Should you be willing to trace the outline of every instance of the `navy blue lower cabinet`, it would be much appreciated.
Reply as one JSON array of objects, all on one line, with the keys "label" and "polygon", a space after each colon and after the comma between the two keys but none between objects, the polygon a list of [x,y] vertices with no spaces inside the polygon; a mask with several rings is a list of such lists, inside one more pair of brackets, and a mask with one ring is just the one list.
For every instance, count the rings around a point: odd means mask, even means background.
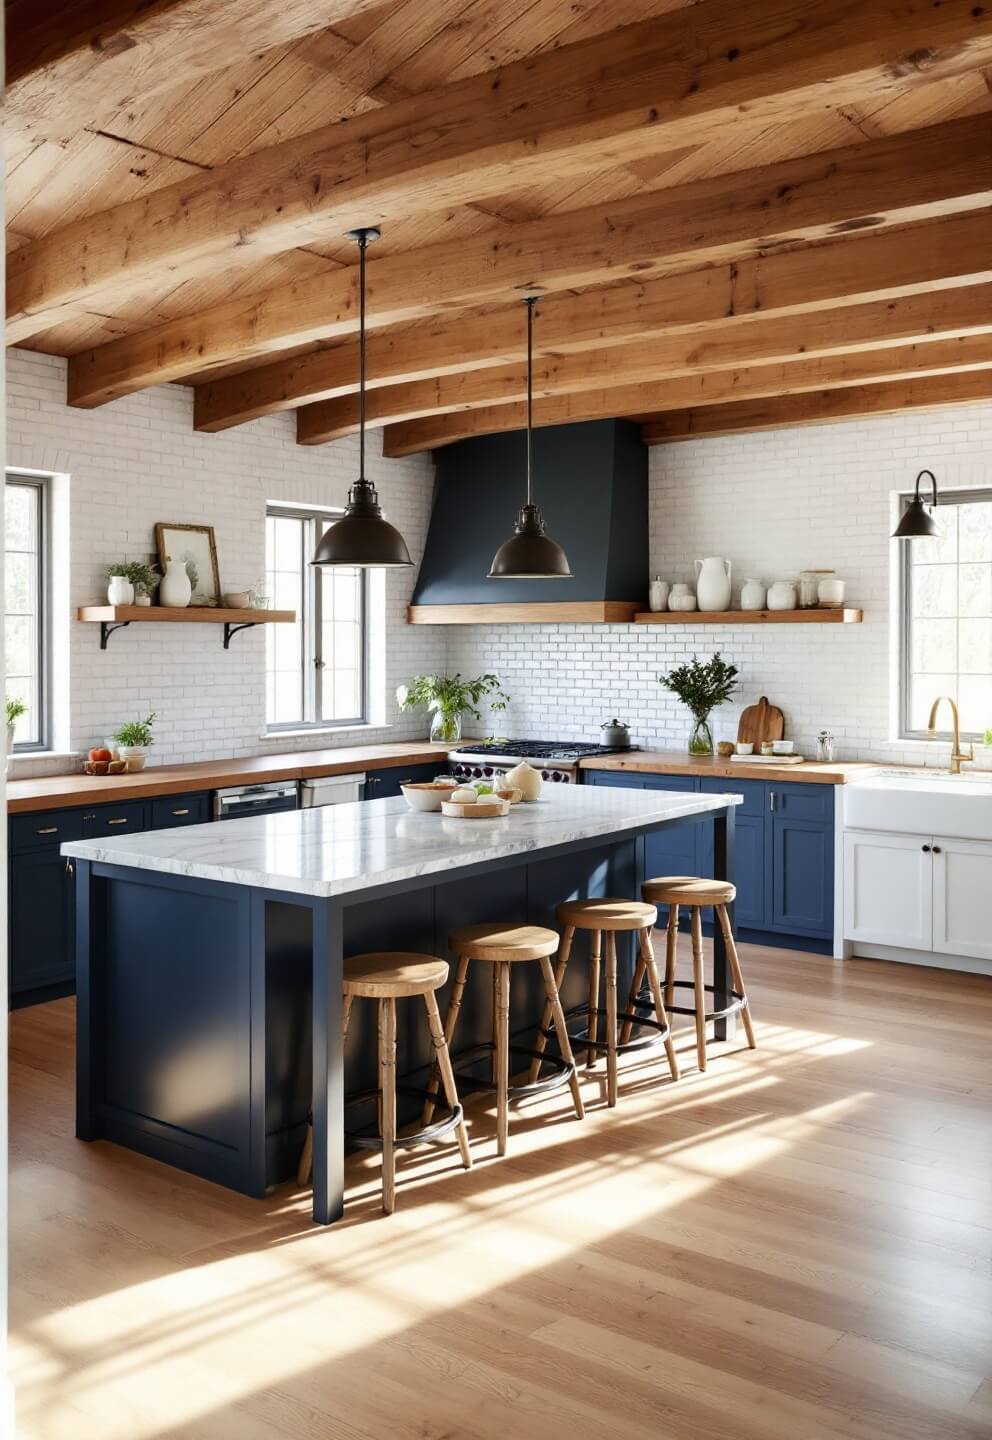
[{"label": "navy blue lower cabinet", "polygon": [[[834,797],[833,786],[792,782],[772,783],[745,779],[588,770],[584,777],[586,783],[709,793],[740,793],[745,801],[735,809],[735,923],[745,939],[828,952],[833,933]],[[647,874],[693,874],[712,877],[714,866],[712,822],[682,827],[647,838],[646,862]]]},{"label": "navy blue lower cabinet", "polygon": [[157,797],[150,802],[150,815],[148,828],[155,830],[210,822],[212,815],[210,792],[199,792]]},{"label": "navy blue lower cabinet", "polygon": [[74,982],[73,887],[66,860],[59,854],[57,845],[41,849],[29,849],[12,856],[10,867],[9,934],[11,1000],[14,1005],[29,1003],[39,997],[38,992],[67,993]]},{"label": "navy blue lower cabinet", "polygon": [[399,766],[367,773],[362,796],[363,800],[387,798],[401,795],[401,783],[431,781],[438,773],[443,773],[444,767],[440,761],[405,767]]}]

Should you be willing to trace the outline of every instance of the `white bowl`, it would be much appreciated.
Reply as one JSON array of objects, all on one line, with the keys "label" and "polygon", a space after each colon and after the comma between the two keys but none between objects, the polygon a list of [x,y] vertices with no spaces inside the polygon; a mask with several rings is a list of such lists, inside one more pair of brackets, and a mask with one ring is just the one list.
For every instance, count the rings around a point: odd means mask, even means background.
[{"label": "white bowl", "polygon": [[753,742],[736,742],[736,754],[746,756],[751,755],[754,751],[754,746]]},{"label": "white bowl", "polygon": [[436,786],[429,782],[418,782],[409,784],[401,784],[401,790],[408,806],[413,810],[423,812],[440,811],[443,799],[452,792],[450,787]]},{"label": "white bowl", "polygon": [[793,753],[794,749],[794,741],[782,739],[773,741],[773,753],[776,755],[789,755]]}]

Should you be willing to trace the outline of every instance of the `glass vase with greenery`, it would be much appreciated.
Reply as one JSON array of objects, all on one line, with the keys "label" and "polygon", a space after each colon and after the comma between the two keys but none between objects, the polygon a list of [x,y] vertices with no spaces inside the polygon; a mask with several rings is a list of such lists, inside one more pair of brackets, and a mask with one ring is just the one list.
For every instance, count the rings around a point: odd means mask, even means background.
[{"label": "glass vase with greenery", "polygon": [[457,743],[461,739],[463,714],[468,713],[481,720],[479,705],[485,698],[493,712],[505,709],[510,697],[503,692],[497,676],[489,672],[468,681],[457,673],[453,675],[418,675],[409,686],[400,686],[396,692],[399,705],[403,710],[426,707],[432,714],[430,740],[451,744]]},{"label": "glass vase with greenery", "polygon": [[144,719],[139,719],[122,724],[113,735],[113,739],[122,749],[140,751],[148,750],[154,743],[152,727],[156,717],[154,711]]},{"label": "glass vase with greenery", "polygon": [[701,662],[694,656],[692,662],[676,667],[668,676],[658,676],[658,682],[677,696],[689,709],[694,719],[688,746],[689,753],[695,755],[713,755],[713,740],[709,720],[712,710],[725,702],[733,692],[737,684],[738,668],[723,661],[718,651],[709,661]]},{"label": "glass vase with greenery", "polygon": [[13,747],[16,723],[27,712],[29,707],[25,701],[19,697],[11,697],[6,699],[6,727],[4,747],[4,756],[9,756]]}]

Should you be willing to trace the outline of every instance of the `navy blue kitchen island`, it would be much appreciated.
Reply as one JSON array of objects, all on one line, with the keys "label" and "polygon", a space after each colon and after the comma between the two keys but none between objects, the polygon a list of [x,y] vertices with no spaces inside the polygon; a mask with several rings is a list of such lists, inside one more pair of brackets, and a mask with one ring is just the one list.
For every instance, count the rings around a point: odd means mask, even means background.
[{"label": "navy blue kitchen island", "polygon": [[[350,1026],[346,1053],[341,1031],[342,956],[369,950],[400,949],[446,956],[448,932],[460,925],[497,920],[555,925],[555,907],[566,898],[638,895],[645,870],[646,838],[663,829],[714,822],[714,875],[733,879],[735,796],[572,786],[557,788],[535,804],[514,806],[506,819],[470,821],[410,812],[402,797],[67,844],[61,853],[74,857],[76,878],[77,1060],[76,1134],[82,1141],[109,1140],[251,1196],[259,1196],[294,1173],[312,1093],[314,1121],[314,1219],[327,1224],[343,1213],[344,1095],[374,1085],[376,1040],[360,1022]],[[511,997],[511,1030],[531,1037],[542,1013],[539,977],[519,975]],[[465,994],[456,1046],[469,1046],[490,1035],[489,987]],[[399,1036],[399,1069],[411,1076],[428,1073],[430,1041],[413,1014]],[[562,993],[566,1008],[584,999],[587,977],[583,951],[576,949]],[[720,937],[714,940],[714,1009],[724,1008],[729,977]],[[622,954],[621,985],[629,984],[634,957]],[[731,1034],[732,1019],[718,1022],[717,1037]]]}]

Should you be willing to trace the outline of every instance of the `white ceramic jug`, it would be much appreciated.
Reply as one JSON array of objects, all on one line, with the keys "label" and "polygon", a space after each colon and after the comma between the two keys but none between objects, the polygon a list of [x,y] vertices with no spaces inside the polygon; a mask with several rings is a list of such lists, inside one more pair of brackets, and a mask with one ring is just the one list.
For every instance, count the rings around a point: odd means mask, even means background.
[{"label": "white ceramic jug", "polygon": [[660,612],[665,611],[668,605],[669,589],[669,583],[656,576],[649,586],[649,609],[653,612]]},{"label": "white ceramic jug", "polygon": [[729,610],[731,598],[731,561],[715,556],[695,561],[696,577],[696,596],[699,609],[704,612]]},{"label": "white ceramic jug", "polygon": [[159,588],[159,604],[169,608],[184,608],[190,605],[192,591],[191,583],[185,562],[168,558],[165,573]]},{"label": "white ceramic jug", "polygon": [[765,587],[760,579],[746,578],[743,584],[741,592],[741,610],[756,611],[763,609],[765,605]]}]

